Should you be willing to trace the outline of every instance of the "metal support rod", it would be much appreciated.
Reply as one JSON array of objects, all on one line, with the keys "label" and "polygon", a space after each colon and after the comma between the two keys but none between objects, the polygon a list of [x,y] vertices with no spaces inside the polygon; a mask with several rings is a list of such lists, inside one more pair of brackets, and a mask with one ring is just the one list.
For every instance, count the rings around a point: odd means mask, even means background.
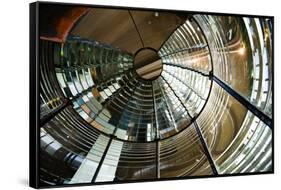
[{"label": "metal support rod", "polygon": [[218,175],[218,172],[214,161],[210,152],[207,144],[202,134],[202,132],[195,119],[193,123],[198,136],[203,147],[204,152],[209,162],[211,168],[214,175]]},{"label": "metal support rod", "polygon": [[158,178],[159,180],[160,176],[160,150],[159,141],[157,138],[156,143],[156,178]]},{"label": "metal support rod", "polygon": [[[76,100],[82,96],[83,96],[83,94],[87,93],[93,89],[94,87],[98,87],[107,82],[107,81],[103,83],[98,85],[93,85],[74,96],[67,98],[65,98],[65,100],[63,104],[53,111],[48,114],[44,116],[40,119],[40,126],[42,126],[48,122],[63,110],[68,106],[71,105],[72,102]],[[114,94],[120,90],[121,88],[114,93]],[[130,71],[129,69],[128,71]]]},{"label": "metal support rod", "polygon": [[113,135],[111,135],[106,147],[101,158],[101,160],[100,160],[97,168],[91,182],[93,183],[95,182],[101,168],[103,164],[105,158],[107,154],[113,139],[115,136],[114,137],[115,132],[114,131]]},{"label": "metal support rod", "polygon": [[[110,135],[110,140],[109,140],[105,150],[99,163],[94,175],[92,179],[92,183],[95,182],[101,168],[103,164],[105,158],[108,152],[110,146],[117,130],[117,127],[115,127],[115,128],[111,136]],[[125,85],[123,86],[116,91],[113,95],[104,105],[102,109],[98,111],[99,112],[95,115],[94,119],[101,113],[104,108],[108,106],[111,101],[112,103],[112,101],[116,96],[116,95],[120,94],[119,92],[127,85]],[[134,89],[135,89],[137,85],[135,85]]]},{"label": "metal support rod", "polygon": [[235,91],[224,82],[215,76],[213,76],[213,80],[221,87],[232,96],[239,102],[243,105],[249,110],[262,121],[269,127],[272,128],[272,119],[260,110],[245,98],[241,95]]},{"label": "metal support rod", "polygon": [[136,22],[135,24],[135,20],[133,16],[134,15],[132,15],[130,10],[128,10],[129,15],[134,25],[137,32],[143,48],[144,46],[145,48],[144,42],[141,35],[139,30],[138,29]]},{"label": "metal support rod", "polygon": [[155,133],[156,135],[155,139],[159,139],[159,125],[158,121],[157,108],[155,96],[154,89],[154,84],[152,80],[151,84],[152,88],[153,103],[154,115],[155,121],[156,133]]},{"label": "metal support rod", "polygon": [[69,105],[70,105],[71,101],[69,99],[65,99],[65,101],[61,104],[63,105],[61,105],[46,115],[41,118],[40,119],[40,124],[41,128],[43,126],[52,119],[63,110]]},{"label": "metal support rod", "polygon": [[210,75],[198,70],[185,66],[177,64],[171,63],[165,63],[165,62],[162,64],[167,65],[177,67],[191,71],[199,74],[204,76],[205,77],[209,77]]},{"label": "metal support rod", "polygon": [[64,98],[64,101],[62,105],[55,109],[53,111],[46,115],[41,118],[40,119],[40,126],[42,126],[48,122],[52,119],[63,110],[68,106],[71,105],[72,102],[80,97],[84,94],[90,91],[95,86],[91,86],[75,96],[68,98]]},{"label": "metal support rod", "polygon": [[184,108],[188,115],[191,119],[193,122],[198,136],[203,147],[204,151],[205,154],[209,162],[211,167],[214,174],[214,175],[218,175],[218,173],[215,165],[209,150],[204,138],[203,137],[202,133],[195,119],[196,118],[191,117],[190,113],[189,112],[181,100],[176,94],[170,85],[166,80],[165,78],[161,76],[163,79],[167,84],[171,90],[178,99]]},{"label": "metal support rod", "polygon": [[159,125],[158,121],[157,108],[155,96],[154,87],[154,83],[153,81],[151,82],[152,90],[153,102],[154,114],[156,129],[156,134],[155,132],[156,136],[155,138],[156,144],[156,178],[160,178],[160,174],[159,159],[159,140],[160,136],[159,131]]}]

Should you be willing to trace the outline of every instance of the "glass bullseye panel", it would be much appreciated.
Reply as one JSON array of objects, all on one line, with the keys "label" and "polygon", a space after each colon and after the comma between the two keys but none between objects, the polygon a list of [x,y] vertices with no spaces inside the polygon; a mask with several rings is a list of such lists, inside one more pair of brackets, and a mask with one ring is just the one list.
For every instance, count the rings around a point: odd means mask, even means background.
[{"label": "glass bullseye panel", "polygon": [[40,71],[40,76],[42,77],[40,81],[40,119],[43,119],[49,114],[63,106],[65,102],[64,96],[60,89],[57,85],[58,84],[56,79],[53,60],[52,58],[44,54],[44,52],[51,48],[53,44],[46,41],[41,43],[40,51],[42,55],[40,58],[40,64],[41,62]]},{"label": "glass bullseye panel", "polygon": [[203,151],[201,143],[195,130],[193,125],[190,126],[179,134],[173,137],[161,141],[160,146],[160,177],[166,178],[176,176],[185,176],[212,175],[212,171],[209,164],[206,156]]},{"label": "glass bullseye panel", "polygon": [[159,51],[159,55],[162,59],[164,65],[166,64],[182,68],[186,68],[190,70],[208,75],[212,68],[210,53],[208,47],[205,37],[202,31],[197,23],[193,20],[187,20],[184,24],[179,27],[169,38],[163,46]]},{"label": "glass bullseye panel", "polygon": [[[272,171],[272,128],[270,124],[272,112],[272,19],[241,18],[232,16],[194,15],[189,14],[178,19],[179,14],[173,19],[178,26],[172,30],[163,43],[156,42],[160,49],[139,47],[140,43],[136,43],[132,49],[127,45],[138,37],[137,31],[148,31],[144,41],[149,44],[149,36],[157,35],[153,31],[159,26],[166,26],[158,23],[170,15],[152,11],[147,18],[146,12],[132,13],[132,17],[124,10],[118,14],[118,9],[105,14],[116,13],[114,21],[118,20],[117,15],[135,20],[137,15],[143,15],[137,23],[149,28],[141,29],[128,26],[133,20],[125,24],[128,31],[135,31],[134,35],[129,35],[130,32],[121,32],[120,39],[129,39],[123,44],[126,49],[120,49],[113,45],[94,40],[95,35],[100,35],[109,42],[121,43],[116,39],[119,34],[103,36],[96,28],[90,39],[85,38],[86,32],[79,28],[75,28],[82,36],[70,36],[62,43],[40,40],[40,152],[40,182],[45,185],[87,183],[170,178],[189,176],[214,176],[222,174],[233,174]],[[92,9],[79,23],[85,27],[95,16],[103,15],[102,9],[96,13]],[[141,43],[141,38],[135,40]],[[131,49],[136,51],[126,52]],[[154,29],[150,30],[152,24]]]},{"label": "glass bullseye panel", "polygon": [[[211,82],[208,77],[192,70],[186,69],[172,65],[162,65],[162,61],[159,56],[155,51],[148,48],[142,49],[133,57],[129,54],[100,43],[95,41],[89,41],[76,37],[72,37],[60,47],[56,45],[56,75],[62,90],[63,94],[72,99],[73,107],[79,114],[84,119],[92,126],[102,132],[116,135],[119,139],[131,141],[145,142],[154,140],[158,138],[162,139],[176,134],[191,124],[191,119],[199,114],[203,108],[209,94]],[[152,68],[153,72],[147,74]]]},{"label": "glass bullseye panel", "polygon": [[[268,126],[267,126],[230,95],[227,94],[221,87],[216,84],[214,85],[210,99],[207,104],[201,115],[198,117],[197,122],[202,131],[203,135],[210,150],[211,155],[215,161],[218,171],[223,174],[238,173],[245,173],[270,170],[272,166],[270,161],[272,154],[271,145],[272,133]],[[207,110],[213,110],[211,113]]]},{"label": "glass bullseye panel", "polygon": [[272,116],[272,89],[272,20],[265,18],[251,18],[218,16],[196,15],[195,17],[199,22],[201,26],[204,30],[208,30],[211,32],[205,33],[210,47],[213,51],[211,51],[214,64],[214,74],[224,81],[236,91],[244,97],[270,117]]}]

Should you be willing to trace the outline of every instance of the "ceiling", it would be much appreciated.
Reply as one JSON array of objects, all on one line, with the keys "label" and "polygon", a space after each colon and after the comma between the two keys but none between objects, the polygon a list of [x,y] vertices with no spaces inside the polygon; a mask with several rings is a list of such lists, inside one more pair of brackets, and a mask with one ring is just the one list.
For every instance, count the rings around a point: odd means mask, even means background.
[{"label": "ceiling", "polygon": [[73,35],[82,37],[87,39],[91,39],[108,44],[116,48],[119,48],[130,53],[135,54],[140,48],[149,47],[158,50],[176,28],[180,26],[186,19],[185,17],[178,13],[157,12],[138,10],[107,9],[101,8],[93,8],[87,13],[73,29],[71,33]]}]

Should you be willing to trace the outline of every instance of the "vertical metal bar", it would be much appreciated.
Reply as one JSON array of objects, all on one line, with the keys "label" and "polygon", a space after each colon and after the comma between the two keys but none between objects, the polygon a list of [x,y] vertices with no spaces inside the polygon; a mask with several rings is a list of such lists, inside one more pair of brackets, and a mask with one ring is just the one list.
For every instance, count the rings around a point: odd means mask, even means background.
[{"label": "vertical metal bar", "polygon": [[214,175],[218,175],[218,173],[216,167],[209,150],[204,138],[203,137],[201,130],[197,124],[196,120],[192,117],[191,116],[189,112],[182,101],[181,100],[176,94],[175,92],[170,85],[166,80],[165,78],[161,76],[165,82],[166,82],[169,87],[173,92],[174,94],[178,99],[182,105],[189,116],[192,120],[194,124],[197,134],[202,145],[204,150],[204,152],[210,164],[212,170],[214,174]]},{"label": "vertical metal bar", "polygon": [[155,96],[154,89],[154,85],[153,81],[151,82],[152,88],[153,103],[154,115],[155,121],[156,131],[156,135],[155,139],[159,139],[159,125],[158,121],[157,108]]},{"label": "vertical metal bar", "polygon": [[[115,128],[112,135],[110,136],[110,140],[109,140],[105,150],[100,161],[98,166],[93,177],[92,182],[92,183],[95,182],[101,168],[103,164],[105,158],[108,152],[110,146],[117,130],[117,127],[115,127]],[[99,111],[95,116],[95,118],[101,113],[104,108],[108,106],[111,101],[112,103],[112,101],[116,96],[116,95],[120,94],[119,92],[127,85],[125,85],[123,86],[117,90],[111,98],[106,102],[101,110],[99,110]],[[137,85],[136,84],[133,91],[133,93],[135,89]]]},{"label": "vertical metal bar", "polygon": [[160,178],[160,150],[159,141],[157,138],[156,143],[156,178]]},{"label": "vertical metal bar", "polygon": [[156,144],[156,178],[160,178],[160,174],[159,159],[159,137],[160,139],[159,130],[159,125],[158,121],[157,108],[155,96],[154,87],[154,83],[153,81],[151,82],[152,90],[153,102],[154,114],[156,129],[156,134],[155,132],[156,136],[155,138]]},{"label": "vertical metal bar", "polygon": [[265,114],[255,106],[251,103],[245,98],[235,91],[224,82],[215,76],[213,74],[213,80],[221,87],[232,96],[239,102],[243,105],[249,110],[256,116],[265,123],[268,127],[272,128],[272,119],[268,116]]},{"label": "vertical metal bar", "polygon": [[[114,137],[114,135],[111,135],[106,147],[104,151],[100,161],[93,177],[91,182],[93,182],[91,183],[95,182],[101,168],[103,164],[105,158],[108,152],[110,146]],[[116,130],[118,128],[115,128],[115,132]],[[116,132],[112,133],[115,134],[115,133]]]},{"label": "vertical metal bar", "polygon": [[209,162],[211,168],[214,175],[218,175],[218,172],[214,161],[210,152],[207,144],[202,134],[202,132],[195,119],[193,123],[198,136],[203,147],[204,152]]}]

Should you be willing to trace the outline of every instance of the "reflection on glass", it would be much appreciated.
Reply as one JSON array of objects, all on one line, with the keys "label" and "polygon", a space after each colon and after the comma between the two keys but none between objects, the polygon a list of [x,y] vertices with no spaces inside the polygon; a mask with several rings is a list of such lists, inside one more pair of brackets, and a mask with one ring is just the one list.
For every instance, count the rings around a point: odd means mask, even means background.
[{"label": "reflection on glass", "polygon": [[196,17],[201,24],[201,27],[205,29],[208,27],[211,32],[206,35],[209,45],[214,50],[211,52],[214,64],[214,74],[218,77],[223,80],[236,91],[260,109],[266,114],[271,117],[272,113],[271,106],[272,108],[272,93],[271,95],[272,81],[272,23],[270,19],[262,18],[263,19],[240,17],[212,16],[213,17],[207,16],[196,15]]},{"label": "reflection on glass", "polygon": [[[272,131],[254,111],[249,111],[249,104],[269,116],[271,121],[272,108],[272,20],[264,18],[259,19],[243,17],[206,15],[197,14],[185,18],[184,22],[174,31],[157,52],[163,65],[160,76],[155,78],[142,78],[137,74],[133,64],[134,55],[111,45],[78,36],[69,36],[64,43],[50,42],[46,40],[40,40],[40,164],[40,179],[42,184],[47,185],[106,182],[130,180],[168,178],[191,176],[210,176],[223,174],[265,172],[272,172]],[[232,95],[226,90],[227,86],[244,97],[248,106],[242,103],[240,98]],[[226,86],[221,85],[214,79],[219,78]]]}]

